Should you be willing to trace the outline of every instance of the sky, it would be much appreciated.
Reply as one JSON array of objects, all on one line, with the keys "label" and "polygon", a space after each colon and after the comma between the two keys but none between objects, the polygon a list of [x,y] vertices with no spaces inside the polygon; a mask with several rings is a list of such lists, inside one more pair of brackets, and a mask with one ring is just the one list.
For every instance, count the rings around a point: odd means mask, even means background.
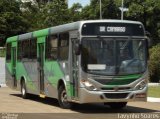
[{"label": "sky", "polygon": [[68,0],[68,4],[70,8],[73,4],[74,3],[79,3],[83,6],[85,6],[89,4],[90,4],[90,0]]}]

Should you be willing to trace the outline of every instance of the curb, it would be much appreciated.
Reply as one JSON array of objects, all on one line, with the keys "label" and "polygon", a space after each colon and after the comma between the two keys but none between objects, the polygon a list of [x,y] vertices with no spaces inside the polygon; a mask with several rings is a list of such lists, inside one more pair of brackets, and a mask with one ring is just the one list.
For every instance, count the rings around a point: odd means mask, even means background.
[{"label": "curb", "polygon": [[7,86],[6,84],[0,84],[0,88],[4,87],[8,87]]},{"label": "curb", "polygon": [[148,97],[147,98],[147,102],[160,102],[160,98]]},{"label": "curb", "polygon": [[160,83],[148,83],[148,86],[160,86]]}]

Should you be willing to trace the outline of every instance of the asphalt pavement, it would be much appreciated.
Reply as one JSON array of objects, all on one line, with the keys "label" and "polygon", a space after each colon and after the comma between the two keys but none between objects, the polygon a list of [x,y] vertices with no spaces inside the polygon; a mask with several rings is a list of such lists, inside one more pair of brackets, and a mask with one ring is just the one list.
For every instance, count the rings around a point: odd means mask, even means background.
[{"label": "asphalt pavement", "polygon": [[[137,114],[140,113],[144,113],[159,114],[160,117],[160,103],[152,102],[129,102],[127,106],[123,109],[117,110],[119,109],[112,109],[109,107],[102,104],[87,104],[79,105],[77,104],[74,108],[70,109],[64,109],[60,108],[56,99],[48,98],[43,99],[37,96],[33,95],[28,99],[22,99],[21,95],[19,91],[15,91],[7,87],[2,87],[4,88],[0,88],[0,112],[4,114],[7,113],[11,113],[15,114],[17,113],[22,116],[24,116],[23,113],[28,118],[32,116],[39,117],[47,117],[45,118],[53,117],[54,115],[58,118],[67,119],[81,119],[81,117],[87,117],[87,119],[99,119],[98,117],[102,117],[100,119],[104,119],[108,114],[110,118],[111,119],[118,118],[118,114],[129,114],[133,113]],[[71,114],[73,117],[77,117],[75,118],[71,118]]]}]

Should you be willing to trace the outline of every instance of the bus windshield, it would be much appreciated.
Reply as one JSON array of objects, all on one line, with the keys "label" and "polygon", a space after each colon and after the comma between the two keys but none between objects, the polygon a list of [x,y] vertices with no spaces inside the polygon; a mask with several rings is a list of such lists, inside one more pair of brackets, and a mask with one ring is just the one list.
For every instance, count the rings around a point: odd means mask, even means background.
[{"label": "bus windshield", "polygon": [[146,64],[147,60],[146,55],[147,57],[146,40],[144,39],[138,39],[118,38],[106,38],[102,37],[104,38],[82,38],[82,48],[81,63],[83,71],[94,74],[107,75],[123,75],[140,73],[144,72],[146,69]]}]

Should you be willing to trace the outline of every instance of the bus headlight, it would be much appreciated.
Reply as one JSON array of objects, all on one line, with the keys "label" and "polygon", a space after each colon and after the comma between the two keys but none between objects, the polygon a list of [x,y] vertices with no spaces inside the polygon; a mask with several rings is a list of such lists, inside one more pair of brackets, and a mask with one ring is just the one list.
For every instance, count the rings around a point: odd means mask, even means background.
[{"label": "bus headlight", "polygon": [[97,89],[92,83],[86,80],[83,80],[81,81],[83,85],[84,85],[86,89],[92,91],[96,91]]},{"label": "bus headlight", "polygon": [[135,90],[141,90],[145,88],[147,84],[147,80],[144,80],[142,81],[135,86]]}]

